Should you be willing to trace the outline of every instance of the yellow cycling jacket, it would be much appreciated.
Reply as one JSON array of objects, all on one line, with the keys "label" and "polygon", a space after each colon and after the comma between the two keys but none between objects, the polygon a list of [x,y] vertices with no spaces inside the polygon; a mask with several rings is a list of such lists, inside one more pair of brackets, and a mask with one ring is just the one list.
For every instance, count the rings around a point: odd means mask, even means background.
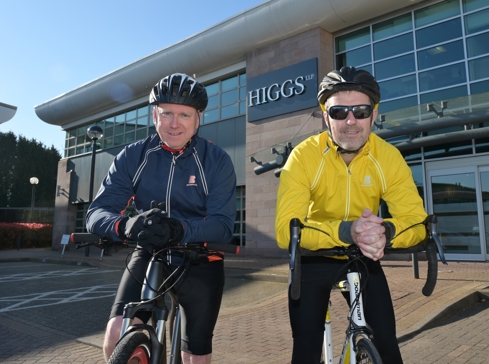
[{"label": "yellow cycling jacket", "polygon": [[419,195],[412,177],[411,170],[400,153],[395,147],[374,134],[370,134],[369,138],[362,150],[347,166],[337,151],[337,147],[332,142],[327,131],[307,139],[294,148],[281,172],[277,200],[275,229],[278,245],[287,250],[289,243],[289,223],[292,218],[299,218],[304,225],[320,229],[328,234],[309,228],[302,229],[301,246],[310,250],[314,250],[349,245],[340,239],[340,224],[344,221],[352,221],[360,217],[364,208],[369,208],[374,214],[378,214],[381,199],[387,203],[391,218],[386,218],[384,222],[390,222],[394,227],[391,242],[387,243],[394,248],[403,248],[415,245],[425,239],[426,231],[422,224],[404,231],[408,227],[422,222],[426,217],[422,199]]}]

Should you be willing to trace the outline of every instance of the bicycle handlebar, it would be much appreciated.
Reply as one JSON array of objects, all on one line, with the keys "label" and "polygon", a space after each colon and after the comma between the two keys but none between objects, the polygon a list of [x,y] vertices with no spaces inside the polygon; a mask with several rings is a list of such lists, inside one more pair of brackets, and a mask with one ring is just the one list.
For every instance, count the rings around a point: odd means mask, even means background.
[{"label": "bicycle handlebar", "polygon": [[[441,242],[437,233],[437,217],[434,215],[429,215],[424,222],[427,229],[427,239],[419,244],[409,248],[391,249],[389,248],[384,250],[385,254],[409,254],[425,251],[426,253],[428,265],[427,278],[424,286],[422,290],[423,295],[430,296],[434,290],[436,285],[438,268],[437,269],[438,261],[436,255],[437,251],[443,264],[447,264],[445,259]],[[290,221],[290,243],[289,247],[290,259],[290,273],[291,277],[290,282],[291,294],[291,298],[296,300],[300,298],[301,264],[301,256],[350,256],[352,253],[352,247],[336,247],[328,249],[322,249],[314,251],[308,250],[300,247],[300,242],[301,230],[304,226],[299,219],[295,218]]]},{"label": "bicycle handlebar", "polygon": [[[76,250],[83,247],[94,245],[102,248],[106,246],[114,244],[117,245],[125,245],[122,242],[118,243],[112,241],[112,240],[100,237],[99,235],[90,233],[72,233],[70,237],[70,241],[74,243],[81,243],[76,246]],[[240,246],[230,244],[220,243],[214,243],[210,243],[194,244],[189,244],[189,248],[194,248],[198,246],[207,248],[209,250],[222,252],[227,253],[235,254],[239,254]],[[185,247],[186,245],[179,245],[171,247],[177,249]],[[131,242],[134,244],[137,242]]]}]

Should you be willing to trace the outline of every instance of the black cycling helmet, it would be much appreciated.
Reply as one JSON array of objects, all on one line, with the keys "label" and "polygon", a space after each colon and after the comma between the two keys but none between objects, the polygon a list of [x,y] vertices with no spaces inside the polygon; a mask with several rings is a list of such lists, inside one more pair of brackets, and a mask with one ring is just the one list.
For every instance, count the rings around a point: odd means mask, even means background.
[{"label": "black cycling helmet", "polygon": [[333,94],[340,91],[359,91],[369,96],[375,106],[380,102],[380,88],[374,77],[367,71],[363,70],[358,70],[354,67],[351,66],[341,67],[339,71],[335,70],[328,73],[323,79],[319,86],[319,90],[317,98],[323,111],[327,99]]},{"label": "black cycling helmet", "polygon": [[193,78],[185,74],[179,73],[175,73],[161,79],[153,88],[149,97],[149,104],[167,103],[180,104],[192,107],[200,112],[204,111],[208,103],[208,97],[205,87]]}]

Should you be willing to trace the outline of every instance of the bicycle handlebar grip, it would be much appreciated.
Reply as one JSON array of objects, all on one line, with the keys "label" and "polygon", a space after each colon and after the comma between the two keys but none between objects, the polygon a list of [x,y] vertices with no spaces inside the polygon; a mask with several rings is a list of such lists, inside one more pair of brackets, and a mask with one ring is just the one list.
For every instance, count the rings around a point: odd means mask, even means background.
[{"label": "bicycle handlebar grip", "polygon": [[297,300],[300,298],[301,290],[301,262],[300,233],[301,223],[299,219],[295,218],[290,221],[290,247],[289,245],[290,253],[290,280],[289,284],[290,288],[290,295],[293,300]]},{"label": "bicycle handlebar grip", "polygon": [[98,242],[101,238],[100,236],[95,234],[89,233],[72,233],[70,236],[70,241],[74,243],[89,242]]},{"label": "bicycle handlebar grip", "polygon": [[221,252],[235,254],[239,254],[240,250],[240,246],[232,245],[233,244],[215,243],[204,243],[204,245],[207,249]]},{"label": "bicycle handlebar grip", "polygon": [[426,282],[422,290],[423,295],[430,296],[434,290],[436,285],[438,269],[437,250],[435,243],[430,239],[428,242],[426,249],[426,253],[428,265],[427,278]]}]

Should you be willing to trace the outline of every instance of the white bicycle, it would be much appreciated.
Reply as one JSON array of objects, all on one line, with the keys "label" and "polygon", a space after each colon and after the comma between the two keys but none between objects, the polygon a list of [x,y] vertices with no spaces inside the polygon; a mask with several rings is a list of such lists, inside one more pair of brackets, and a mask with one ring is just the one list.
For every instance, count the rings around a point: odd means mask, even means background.
[{"label": "white bicycle", "polygon": [[[292,219],[290,223],[290,290],[291,298],[297,301],[300,297],[300,286],[301,256],[346,256],[349,260],[344,264],[348,266],[347,280],[338,281],[333,287],[333,291],[349,292],[350,309],[348,315],[348,325],[342,351],[339,360],[339,364],[383,364],[380,356],[372,340],[374,334],[365,319],[363,306],[362,293],[363,287],[362,280],[368,279],[368,269],[366,275],[362,276],[358,270],[359,264],[364,263],[359,259],[363,256],[358,246],[342,247],[312,251],[300,247],[301,231],[302,225],[299,219]],[[436,255],[437,249],[442,263],[447,264],[437,232],[437,221],[436,216],[430,214],[424,222],[427,230],[427,239],[414,247],[403,249],[386,249],[385,254],[394,254],[414,253],[426,251],[428,266],[427,279],[422,291],[425,296],[430,296],[435,287],[437,278],[437,267],[438,261]],[[334,359],[333,352],[331,317],[331,300],[328,307],[325,323],[323,351],[324,364],[332,364]]]}]

